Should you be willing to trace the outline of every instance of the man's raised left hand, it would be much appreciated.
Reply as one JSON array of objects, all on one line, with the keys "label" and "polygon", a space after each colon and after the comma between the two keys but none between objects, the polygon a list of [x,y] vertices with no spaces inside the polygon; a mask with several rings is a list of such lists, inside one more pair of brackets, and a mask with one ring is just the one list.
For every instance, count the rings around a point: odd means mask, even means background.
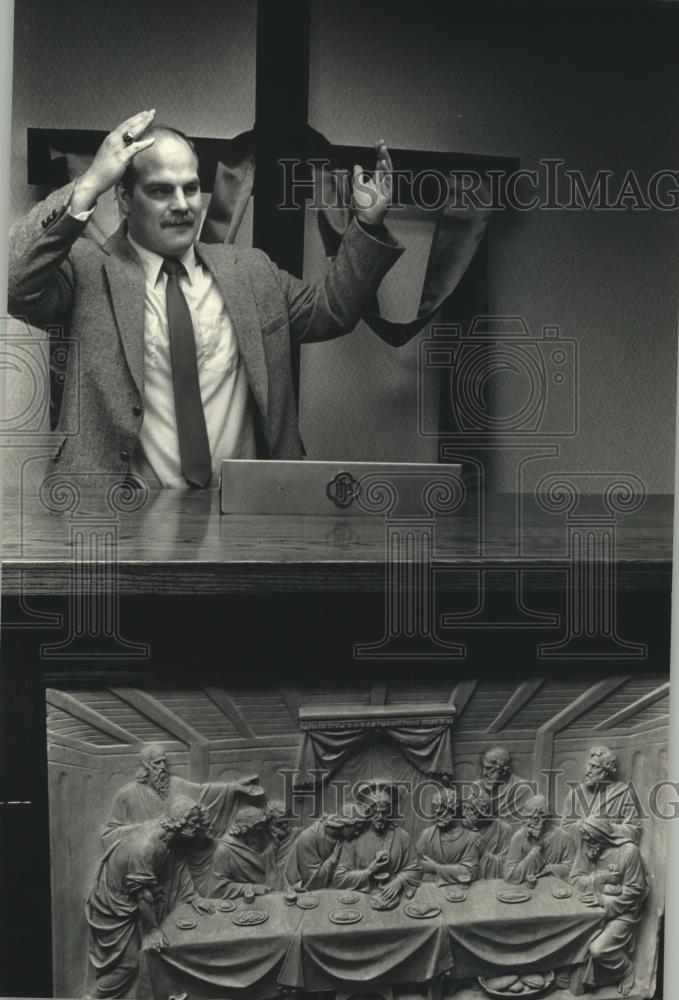
[{"label": "man's raised left hand", "polygon": [[390,155],[383,139],[376,142],[377,164],[372,178],[365,175],[361,166],[356,164],[353,169],[353,204],[358,220],[368,225],[377,226],[382,224],[391,203],[393,186],[392,175],[393,166]]}]

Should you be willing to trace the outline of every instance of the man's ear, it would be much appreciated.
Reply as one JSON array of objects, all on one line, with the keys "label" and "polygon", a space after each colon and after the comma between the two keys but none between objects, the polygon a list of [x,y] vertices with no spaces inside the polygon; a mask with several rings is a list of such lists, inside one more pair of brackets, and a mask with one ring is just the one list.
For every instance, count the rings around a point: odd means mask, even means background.
[{"label": "man's ear", "polygon": [[129,193],[120,181],[116,184],[115,191],[116,199],[118,203],[120,213],[123,217],[127,217],[129,213],[129,201],[130,197]]}]

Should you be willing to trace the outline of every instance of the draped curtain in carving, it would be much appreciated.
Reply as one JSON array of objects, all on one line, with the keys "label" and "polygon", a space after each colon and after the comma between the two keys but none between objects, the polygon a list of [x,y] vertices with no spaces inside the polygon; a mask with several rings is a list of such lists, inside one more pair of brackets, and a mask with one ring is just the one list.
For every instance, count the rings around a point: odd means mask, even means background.
[{"label": "draped curtain in carving", "polygon": [[394,744],[400,752],[419,772],[432,778],[445,781],[451,779],[453,774],[452,745],[452,729],[450,723],[428,723],[383,725],[377,729],[373,726],[352,722],[350,728],[316,729],[304,732],[298,763],[298,786],[311,783],[310,771],[324,771],[331,779],[354,753],[358,753],[377,733]]}]

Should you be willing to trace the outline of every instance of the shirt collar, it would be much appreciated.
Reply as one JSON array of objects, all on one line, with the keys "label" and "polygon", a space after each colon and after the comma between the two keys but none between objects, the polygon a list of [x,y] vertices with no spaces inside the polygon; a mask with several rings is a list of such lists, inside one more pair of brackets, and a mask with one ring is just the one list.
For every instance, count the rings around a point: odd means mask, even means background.
[{"label": "shirt collar", "polygon": [[[157,284],[164,260],[163,256],[142,246],[132,238],[128,231],[126,235],[128,240],[140,258],[145,274],[146,282],[153,287]],[[196,256],[194,247],[192,245],[179,259],[185,267],[190,285],[194,284],[199,265]]]}]

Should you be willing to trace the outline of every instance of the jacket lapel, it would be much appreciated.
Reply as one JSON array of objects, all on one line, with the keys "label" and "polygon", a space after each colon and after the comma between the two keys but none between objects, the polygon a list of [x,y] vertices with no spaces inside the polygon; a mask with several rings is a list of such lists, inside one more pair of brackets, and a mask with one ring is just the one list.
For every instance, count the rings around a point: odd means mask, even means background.
[{"label": "jacket lapel", "polygon": [[102,247],[108,255],[104,265],[110,291],[113,309],[125,356],[133,379],[139,391],[143,396],[144,386],[144,315],[145,281],[143,269],[140,261],[126,237],[124,226],[121,226]]},{"label": "jacket lapel", "polygon": [[196,248],[198,254],[213,275],[222,294],[227,311],[230,316],[248,376],[249,383],[260,412],[266,417],[268,405],[268,375],[263,345],[260,320],[247,269],[240,264],[236,248],[230,245],[216,245],[199,243]]},{"label": "jacket lapel", "polygon": [[[268,376],[258,312],[247,270],[239,265],[237,250],[232,246],[200,244],[196,248],[199,255],[213,275],[222,294],[233,325],[248,376],[250,386],[261,413],[266,416],[268,405]],[[123,223],[102,247],[107,255],[104,266],[110,290],[113,309],[124,353],[132,376],[139,391],[143,396],[144,384],[144,310],[145,282],[143,269],[135,252],[126,237]]]}]

